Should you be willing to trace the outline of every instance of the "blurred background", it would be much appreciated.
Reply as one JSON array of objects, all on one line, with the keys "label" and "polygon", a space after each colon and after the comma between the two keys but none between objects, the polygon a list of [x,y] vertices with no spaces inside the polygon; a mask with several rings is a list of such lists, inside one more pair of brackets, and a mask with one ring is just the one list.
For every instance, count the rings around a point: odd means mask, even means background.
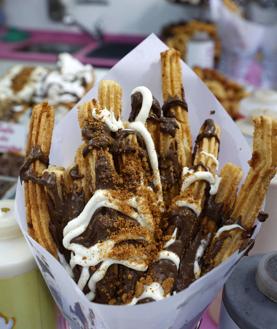
[{"label": "blurred background", "polygon": [[[18,171],[23,159],[27,129],[32,107],[41,102],[47,100],[56,108],[58,122],[108,70],[151,33],[155,33],[169,46],[179,50],[184,60],[207,85],[239,127],[251,146],[252,140],[252,116],[263,113],[277,118],[277,0],[132,0],[0,0],[0,199],[14,199]],[[277,250],[276,239],[268,239],[274,221],[267,221],[259,237],[255,249],[261,252]],[[276,215],[277,182],[272,182],[266,205],[268,211]],[[217,322],[217,314],[212,316]]]}]

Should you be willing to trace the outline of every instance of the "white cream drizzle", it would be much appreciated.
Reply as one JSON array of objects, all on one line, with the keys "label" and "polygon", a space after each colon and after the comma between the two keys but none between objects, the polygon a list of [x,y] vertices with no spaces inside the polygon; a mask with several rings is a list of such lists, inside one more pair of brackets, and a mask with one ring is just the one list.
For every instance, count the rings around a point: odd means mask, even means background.
[{"label": "white cream drizzle", "polygon": [[129,305],[133,305],[137,304],[138,301],[146,298],[150,298],[156,301],[157,301],[161,300],[169,296],[171,294],[164,296],[164,290],[160,284],[156,282],[155,282],[150,285],[144,286],[144,290],[142,294],[138,297],[134,297],[130,303],[129,304]]},{"label": "white cream drizzle", "polygon": [[[137,132],[143,139],[145,143],[150,163],[153,173],[154,178],[153,181],[154,185],[158,188],[157,195],[158,193],[158,200],[161,205],[163,205],[163,200],[161,180],[159,170],[158,162],[158,158],[154,142],[151,135],[145,125],[146,120],[148,116],[152,105],[153,99],[151,91],[147,87],[142,86],[135,88],[132,92],[132,94],[139,92],[142,94],[143,101],[142,102],[142,106],[134,122],[128,122],[125,124],[125,128],[133,130]],[[116,120],[112,111],[107,110],[109,109],[104,109],[98,114],[96,109],[92,109],[92,116],[96,119],[106,123],[110,130],[114,132],[118,131],[120,129],[124,129],[124,126],[121,120]]]},{"label": "white cream drizzle", "polygon": [[183,180],[181,191],[184,192],[190,185],[199,180],[203,180],[209,183],[210,185],[210,194],[213,195],[217,193],[218,189],[221,179],[221,177],[214,175],[211,173],[207,171],[197,171],[195,172],[188,168],[189,167],[184,167],[182,172]]},{"label": "white cream drizzle", "polygon": [[215,235],[215,238],[217,238],[224,232],[229,231],[235,229],[246,230],[243,227],[238,224],[230,224],[232,225],[227,225],[223,226],[220,228],[218,230]]},{"label": "white cream drizzle", "polygon": [[136,118],[135,117],[135,121],[139,122],[145,123],[149,115],[150,110],[152,106],[153,101],[153,97],[151,91],[147,88],[143,86],[139,86],[132,90],[131,95],[132,95],[138,92],[139,93],[141,93],[142,97],[142,105],[140,110]]},{"label": "white cream drizzle", "polygon": [[153,173],[154,178],[153,181],[154,185],[158,188],[158,191],[159,201],[162,201],[162,195],[161,180],[159,170],[157,153],[155,147],[155,145],[151,136],[151,135],[147,129],[142,122],[140,122],[134,121],[136,122],[132,122],[128,123],[128,128],[132,129],[139,133],[144,140],[146,147],[150,163]]},{"label": "white cream drizzle", "polygon": [[208,235],[207,239],[202,239],[198,248],[196,252],[194,264],[194,275],[197,280],[200,277],[201,273],[201,269],[199,263],[199,262],[203,255],[208,245],[210,239],[210,235]]},{"label": "white cream drizzle", "polygon": [[199,205],[195,203],[186,201],[187,200],[178,200],[174,203],[179,207],[186,207],[190,209],[198,216],[200,215],[201,211],[201,209]]},{"label": "white cream drizzle", "polygon": [[176,266],[178,270],[180,264],[180,260],[179,256],[175,253],[171,251],[166,250],[162,250],[161,252],[160,250],[159,256],[159,260],[166,259],[172,261]]},{"label": "white cream drizzle", "polygon": [[[113,264],[120,264],[138,271],[146,271],[148,266],[143,259],[118,260],[109,258],[109,255],[115,246],[116,242],[110,239],[105,241],[99,242],[88,248],[84,246],[70,242],[75,238],[81,235],[86,229],[96,210],[103,207],[114,209],[122,212],[119,206],[119,201],[114,199],[108,190],[97,190],[93,196],[89,201],[79,216],[69,222],[64,229],[63,234],[63,244],[65,248],[72,251],[70,265],[72,270],[77,264],[83,267],[78,283],[78,285],[82,290],[88,284],[90,291],[86,298],[93,300],[95,296],[96,283],[103,279],[109,267]],[[146,121],[153,102],[152,92],[145,87],[139,87],[134,89],[132,93],[139,92],[143,95],[142,107],[135,121],[126,123],[124,128],[123,121],[116,119],[113,112],[103,108],[99,114],[96,109],[92,109],[92,117],[105,123],[111,131],[115,132],[123,128],[131,129],[137,132],[144,140],[154,178],[153,184],[158,188],[158,201],[163,205],[162,188],[159,171],[157,154],[153,140],[150,133],[144,125]],[[140,197],[134,197],[125,201],[130,207],[130,211],[127,215],[137,221],[141,226],[153,231],[154,226],[152,215],[141,202]],[[164,293],[162,288],[159,283],[155,283],[146,287],[144,292],[140,299],[149,297],[158,300],[164,298]],[[160,254],[160,259],[171,259],[179,268],[180,259],[176,254],[170,251],[163,250]],[[101,263],[98,269],[90,276],[88,267],[97,265]],[[132,236],[131,239],[145,239],[148,237],[138,236]],[[174,232],[172,239],[177,237]],[[126,235],[122,240],[126,240]],[[119,241],[117,236],[117,242]],[[139,300],[138,298],[135,303]]]},{"label": "white cream drizzle", "polygon": [[[117,200],[113,198],[108,190],[97,190],[90,200],[88,202],[83,210],[80,215],[69,222],[65,227],[63,233],[64,236],[63,243],[66,248],[70,248],[70,241],[81,234],[85,231],[92,217],[96,210],[102,207],[106,207],[122,212],[121,208],[120,208]],[[138,221],[141,226],[145,227],[149,226],[149,218],[145,219],[144,214],[139,214],[133,210],[129,213],[127,215],[132,218]],[[128,200],[125,201],[128,203]]]},{"label": "white cream drizzle", "polygon": [[216,165],[216,169],[217,171],[219,166],[219,162],[218,160],[214,155],[214,154],[203,151],[201,151],[201,154],[203,154],[208,157],[209,157],[213,160]]},{"label": "white cream drizzle", "polygon": [[128,200],[127,199],[127,204],[134,209],[138,213],[134,212],[133,215],[133,216],[140,224],[140,225],[147,228],[151,231],[154,231],[153,218],[149,208],[145,206],[144,201],[142,198],[135,196],[134,197]]},{"label": "white cream drizzle", "polygon": [[86,295],[89,300],[93,300],[95,296],[96,284],[105,277],[105,275],[109,267],[114,264],[119,264],[127,267],[137,271],[146,271],[148,267],[145,264],[132,262],[125,260],[118,260],[108,259],[104,261],[103,261],[99,268],[95,271],[89,280],[88,284],[89,290],[90,288],[90,293]]},{"label": "white cream drizzle", "polygon": [[120,119],[116,120],[114,113],[115,112],[109,111],[109,110],[105,108],[98,112],[98,110],[94,108],[92,111],[92,116],[97,120],[104,122],[109,128],[112,132],[115,132],[119,130],[124,128],[123,125],[122,121]]},{"label": "white cream drizzle", "polygon": [[81,273],[80,277],[77,284],[78,284],[79,288],[82,290],[84,289],[88,281],[90,276],[89,271],[89,267],[83,267]]},{"label": "white cream drizzle", "polygon": [[[96,283],[103,278],[110,265],[115,264],[121,264],[125,266],[136,270],[143,271],[147,270],[147,266],[143,259],[118,260],[109,258],[109,255],[117,242],[120,242],[120,235],[116,242],[111,239],[96,243],[96,244],[88,248],[79,244],[71,242],[74,238],[81,235],[86,229],[96,210],[103,207],[114,209],[123,212],[118,205],[118,201],[112,197],[108,190],[97,190],[93,196],[86,205],[80,215],[69,222],[64,229],[63,234],[63,244],[65,248],[72,251],[70,263],[71,270],[77,265],[79,265],[83,267],[78,283],[78,285],[82,290],[89,280],[88,284],[91,291],[88,297],[92,300],[94,297]],[[127,215],[139,222],[141,226],[149,226],[150,218],[145,219],[142,213],[138,213],[134,210],[127,214]],[[99,265],[97,264],[102,263],[99,267],[90,278],[89,267]],[[138,235],[136,236],[132,235],[130,238],[137,240],[142,239],[147,239],[147,237]],[[127,239],[126,234],[121,238],[123,240]],[[130,203],[134,203],[133,199]]]},{"label": "white cream drizzle", "polygon": [[178,231],[177,227],[176,227],[170,239],[165,243],[164,248],[167,248],[173,244],[176,240],[177,234],[177,229]]}]

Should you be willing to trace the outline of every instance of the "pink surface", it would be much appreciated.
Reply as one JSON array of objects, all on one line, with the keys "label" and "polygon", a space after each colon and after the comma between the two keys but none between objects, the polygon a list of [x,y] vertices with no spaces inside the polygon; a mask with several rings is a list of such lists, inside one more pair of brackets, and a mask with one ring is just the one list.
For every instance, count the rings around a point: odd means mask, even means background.
[{"label": "pink surface", "polygon": [[[4,42],[0,40],[0,58],[6,58],[14,60],[50,62],[55,62],[58,56],[54,54],[36,53],[35,52],[27,53],[20,50],[23,47],[35,43],[61,43],[72,44],[81,46],[79,50],[72,52],[74,56],[84,63],[88,63],[97,66],[111,67],[120,59],[106,59],[93,57],[87,58],[86,54],[98,46],[98,42],[89,35],[84,33],[70,32],[42,31],[30,30],[25,31],[29,33],[30,37],[24,41],[20,42]],[[103,41],[113,41],[138,44],[145,38],[142,36],[115,35],[103,35]],[[0,31],[0,36],[5,33],[5,29],[1,28]]]},{"label": "pink surface", "polygon": [[213,321],[208,314],[208,312],[204,312],[206,313],[204,314],[200,328],[201,329],[216,329],[218,328],[216,324]]}]

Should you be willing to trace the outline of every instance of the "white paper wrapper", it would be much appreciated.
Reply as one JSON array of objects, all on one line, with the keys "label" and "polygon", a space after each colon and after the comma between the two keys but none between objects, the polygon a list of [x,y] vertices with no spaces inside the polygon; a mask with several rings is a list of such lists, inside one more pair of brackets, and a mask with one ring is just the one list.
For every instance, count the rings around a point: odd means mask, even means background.
[{"label": "white paper wrapper", "polygon": [[[38,265],[57,304],[70,323],[72,329],[86,328],[109,329],[139,329],[143,328],[152,329],[190,329],[194,328],[202,313],[219,291],[228,277],[232,269],[242,255],[235,254],[226,262],[192,284],[185,290],[159,302],[133,306],[116,306],[102,305],[89,302],[59,262],[40,246],[27,234],[23,191],[19,182],[16,197],[16,206],[17,218],[24,235],[37,261]],[[185,92],[188,105],[192,133],[195,138],[200,127],[204,120],[210,117],[220,124],[222,131],[220,162],[221,166],[229,161],[241,166],[245,174],[248,169],[247,161],[250,157],[250,151],[247,143],[237,127],[207,88],[187,65],[183,63],[182,67]],[[109,72],[105,78],[117,80],[122,86],[124,91],[123,100],[123,113],[126,118],[130,108],[130,93],[133,88],[140,85],[145,85],[150,89],[155,97],[161,101],[161,85],[160,52],[167,48],[155,35],[151,35],[135,49],[125,57]],[[82,141],[75,108],[55,127],[49,163],[66,166],[71,164],[74,158],[75,151]],[[83,102],[90,99],[97,94],[97,85],[81,100]],[[211,110],[215,111],[215,115],[210,115]]]}]

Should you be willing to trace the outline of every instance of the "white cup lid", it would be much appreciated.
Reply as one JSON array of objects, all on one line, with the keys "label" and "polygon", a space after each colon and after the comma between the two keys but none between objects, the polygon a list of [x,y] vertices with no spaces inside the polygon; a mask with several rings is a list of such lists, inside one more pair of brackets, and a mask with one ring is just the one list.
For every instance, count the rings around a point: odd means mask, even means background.
[{"label": "white cup lid", "polygon": [[10,239],[14,238],[19,237],[22,235],[18,225],[15,218],[14,204],[14,200],[0,200],[0,239]]}]

